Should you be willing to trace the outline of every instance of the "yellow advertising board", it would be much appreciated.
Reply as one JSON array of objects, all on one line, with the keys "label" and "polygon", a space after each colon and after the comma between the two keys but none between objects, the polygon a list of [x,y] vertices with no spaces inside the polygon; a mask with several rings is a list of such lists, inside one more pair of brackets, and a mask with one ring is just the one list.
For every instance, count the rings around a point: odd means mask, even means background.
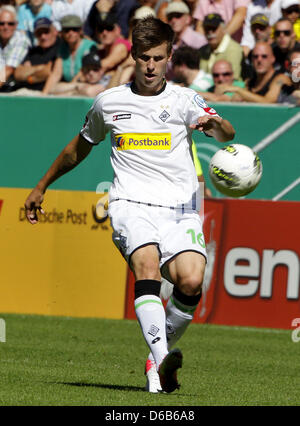
[{"label": "yellow advertising board", "polygon": [[110,221],[99,216],[96,206],[101,195],[91,192],[52,190],[47,191],[43,205],[45,214],[40,216],[39,224],[33,225],[28,223],[25,216],[24,202],[30,191],[30,189],[0,188],[0,259],[1,263],[0,274],[0,312],[55,315],[82,317],[123,318],[124,314],[127,267],[126,263],[112,242]]}]

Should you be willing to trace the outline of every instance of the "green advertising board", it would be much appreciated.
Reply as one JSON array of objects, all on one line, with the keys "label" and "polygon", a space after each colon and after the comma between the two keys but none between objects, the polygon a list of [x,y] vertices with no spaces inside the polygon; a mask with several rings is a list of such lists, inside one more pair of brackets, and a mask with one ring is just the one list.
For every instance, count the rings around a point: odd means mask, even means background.
[{"label": "green advertising board", "polygon": [[[21,188],[30,188],[34,186],[66,144],[78,133],[84,122],[85,116],[92,104],[92,99],[80,98],[33,97],[0,96],[1,150],[0,187]],[[247,145],[258,150],[264,169],[262,179],[258,187],[246,198],[263,199],[300,200],[299,169],[300,148],[299,139],[300,130],[299,109],[286,106],[271,106],[251,104],[219,104],[213,106],[221,116],[231,121],[236,130],[236,136],[233,142]],[[93,149],[92,154],[78,167],[54,183],[51,188],[68,190],[95,191],[99,182],[112,182],[113,174],[109,159],[111,146],[109,134],[106,140]],[[198,132],[194,132],[194,137],[207,184],[212,190],[214,197],[223,197],[212,186],[208,174],[208,167],[211,156],[223,146],[212,138],[208,138]]]}]

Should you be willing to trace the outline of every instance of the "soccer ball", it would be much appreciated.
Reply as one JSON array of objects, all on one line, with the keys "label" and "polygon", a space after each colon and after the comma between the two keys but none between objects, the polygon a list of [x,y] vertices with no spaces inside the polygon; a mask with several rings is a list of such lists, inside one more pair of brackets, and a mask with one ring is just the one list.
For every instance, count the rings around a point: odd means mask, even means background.
[{"label": "soccer ball", "polygon": [[217,151],[211,159],[209,169],[209,173],[212,183],[218,191],[227,196],[235,198],[245,196],[254,190],[259,183],[262,175],[262,163],[258,156],[250,147],[240,144],[231,144]]}]

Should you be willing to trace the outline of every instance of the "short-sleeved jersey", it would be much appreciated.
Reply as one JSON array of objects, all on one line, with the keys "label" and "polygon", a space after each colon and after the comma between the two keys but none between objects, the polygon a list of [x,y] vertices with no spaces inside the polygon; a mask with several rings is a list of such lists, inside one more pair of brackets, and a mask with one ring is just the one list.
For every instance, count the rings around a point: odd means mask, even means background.
[{"label": "short-sleeved jersey", "polygon": [[90,143],[97,144],[104,139],[107,132],[111,132],[111,163],[115,174],[113,184],[110,189],[110,200],[123,199],[163,206],[180,208],[184,205],[190,208],[194,208],[199,187],[192,156],[192,129],[188,126],[197,122],[198,117],[209,114],[218,115],[213,109],[209,108],[201,96],[191,89],[167,84],[162,92],[154,96],[142,96],[133,92],[131,84],[127,84],[106,91],[98,95],[86,117],[86,121],[81,131],[81,135]]}]

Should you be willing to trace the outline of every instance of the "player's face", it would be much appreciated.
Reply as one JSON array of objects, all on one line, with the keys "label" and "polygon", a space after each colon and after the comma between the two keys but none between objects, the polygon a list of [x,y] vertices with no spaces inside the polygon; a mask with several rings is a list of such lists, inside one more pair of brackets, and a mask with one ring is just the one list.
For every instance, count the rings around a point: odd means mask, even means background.
[{"label": "player's face", "polygon": [[280,48],[281,49],[288,49],[293,46],[292,45],[294,41],[295,37],[295,36],[292,23],[290,21],[286,20],[287,21],[278,22],[275,26],[274,35],[275,41]]},{"label": "player's face", "polygon": [[0,14],[0,36],[3,41],[8,41],[13,35],[16,28],[16,20],[15,22],[13,15],[9,12],[5,11]]},{"label": "player's face", "polygon": [[165,42],[160,45],[150,49],[146,51],[137,52],[134,58],[136,62],[136,76],[135,81],[140,94],[145,96],[149,95],[153,95],[157,92],[162,88],[164,82],[164,78],[168,61],[171,59],[171,55],[168,55],[167,48],[167,43]]}]

